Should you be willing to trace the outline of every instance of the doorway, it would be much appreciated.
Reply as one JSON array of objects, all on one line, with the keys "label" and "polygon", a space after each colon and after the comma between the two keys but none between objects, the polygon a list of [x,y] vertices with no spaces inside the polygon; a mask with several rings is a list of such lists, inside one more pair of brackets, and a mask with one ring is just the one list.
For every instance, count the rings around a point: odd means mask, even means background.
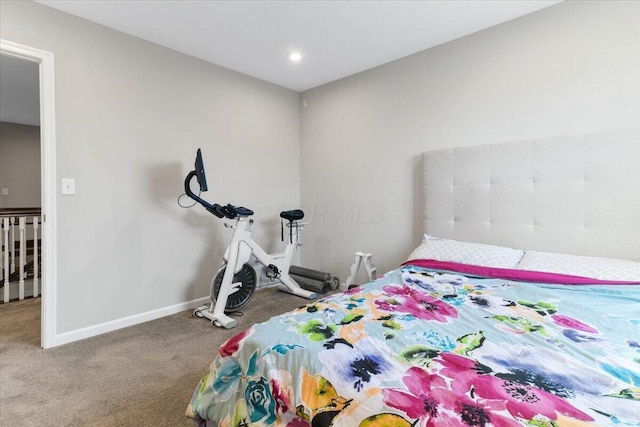
[{"label": "doorway", "polygon": [[56,326],[57,274],[56,233],[57,229],[56,214],[56,161],[54,83],[54,57],[52,53],[0,39],[0,54],[9,57],[38,64],[39,72],[40,147],[41,204],[42,220],[41,236],[42,240],[42,266],[41,285],[42,289],[41,312],[41,325],[40,344],[42,348],[48,348],[56,346],[57,336]]}]

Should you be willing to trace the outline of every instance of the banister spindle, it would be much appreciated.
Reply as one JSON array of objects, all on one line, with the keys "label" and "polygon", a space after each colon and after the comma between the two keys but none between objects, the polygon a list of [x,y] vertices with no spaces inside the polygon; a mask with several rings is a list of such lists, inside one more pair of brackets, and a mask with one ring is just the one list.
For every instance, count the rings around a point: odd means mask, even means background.
[{"label": "banister spindle", "polygon": [[15,251],[15,217],[11,217],[9,218],[10,222],[10,237],[11,263],[11,267],[10,272],[11,274],[15,273],[15,260],[16,256]]},{"label": "banister spindle", "polygon": [[19,281],[19,300],[23,300],[24,298],[25,277],[26,253],[25,237],[26,231],[26,217],[22,216],[23,217],[19,217]]},{"label": "banister spindle", "polygon": [[33,238],[33,296],[36,297],[39,295],[39,270],[38,235],[39,221],[39,217],[35,216],[33,218],[33,230],[34,228]]},{"label": "banister spindle", "polygon": [[4,303],[8,303],[10,298],[9,291],[10,266],[9,259],[10,250],[9,249],[9,218],[2,218],[3,224],[2,230],[3,232],[3,236],[4,250],[3,254],[4,262],[3,260],[4,286]]}]

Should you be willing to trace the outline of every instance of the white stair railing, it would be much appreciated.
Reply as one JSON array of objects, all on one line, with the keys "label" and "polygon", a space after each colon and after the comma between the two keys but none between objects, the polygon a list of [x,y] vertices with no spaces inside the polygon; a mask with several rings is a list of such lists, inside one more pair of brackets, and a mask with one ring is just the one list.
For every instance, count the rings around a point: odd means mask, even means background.
[{"label": "white stair railing", "polygon": [[[6,209],[0,212],[0,241],[2,248],[0,259],[0,282],[2,286],[2,302],[6,303],[13,299],[23,300],[27,296],[36,297],[40,295],[39,282],[39,275],[40,245],[38,244],[41,219],[39,209],[28,209],[23,211]],[[33,254],[29,262],[27,255],[27,248],[28,234],[33,243]],[[29,275],[27,271],[27,266],[31,261],[33,274]],[[33,285],[31,290],[25,289],[28,282]],[[29,213],[38,213],[38,216],[28,216]]]}]

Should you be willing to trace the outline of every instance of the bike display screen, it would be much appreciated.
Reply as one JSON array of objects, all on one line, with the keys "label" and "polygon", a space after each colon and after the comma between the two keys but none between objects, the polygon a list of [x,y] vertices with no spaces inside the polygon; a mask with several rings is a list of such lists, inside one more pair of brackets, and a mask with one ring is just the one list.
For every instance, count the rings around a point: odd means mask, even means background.
[{"label": "bike display screen", "polygon": [[194,166],[197,180],[201,192],[207,192],[207,187],[205,171],[202,156],[201,150],[199,147],[196,154],[195,162]]}]

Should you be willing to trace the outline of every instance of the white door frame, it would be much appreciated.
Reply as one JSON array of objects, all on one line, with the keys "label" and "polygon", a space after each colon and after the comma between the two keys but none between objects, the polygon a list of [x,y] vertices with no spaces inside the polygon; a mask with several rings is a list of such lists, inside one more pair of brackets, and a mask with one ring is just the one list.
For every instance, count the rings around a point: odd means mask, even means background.
[{"label": "white door frame", "polygon": [[53,53],[0,39],[0,53],[29,61],[39,63],[39,71],[41,157],[41,201],[43,221],[42,228],[42,283],[41,348],[49,348],[57,345],[57,249],[56,194],[56,157],[54,58]]}]

